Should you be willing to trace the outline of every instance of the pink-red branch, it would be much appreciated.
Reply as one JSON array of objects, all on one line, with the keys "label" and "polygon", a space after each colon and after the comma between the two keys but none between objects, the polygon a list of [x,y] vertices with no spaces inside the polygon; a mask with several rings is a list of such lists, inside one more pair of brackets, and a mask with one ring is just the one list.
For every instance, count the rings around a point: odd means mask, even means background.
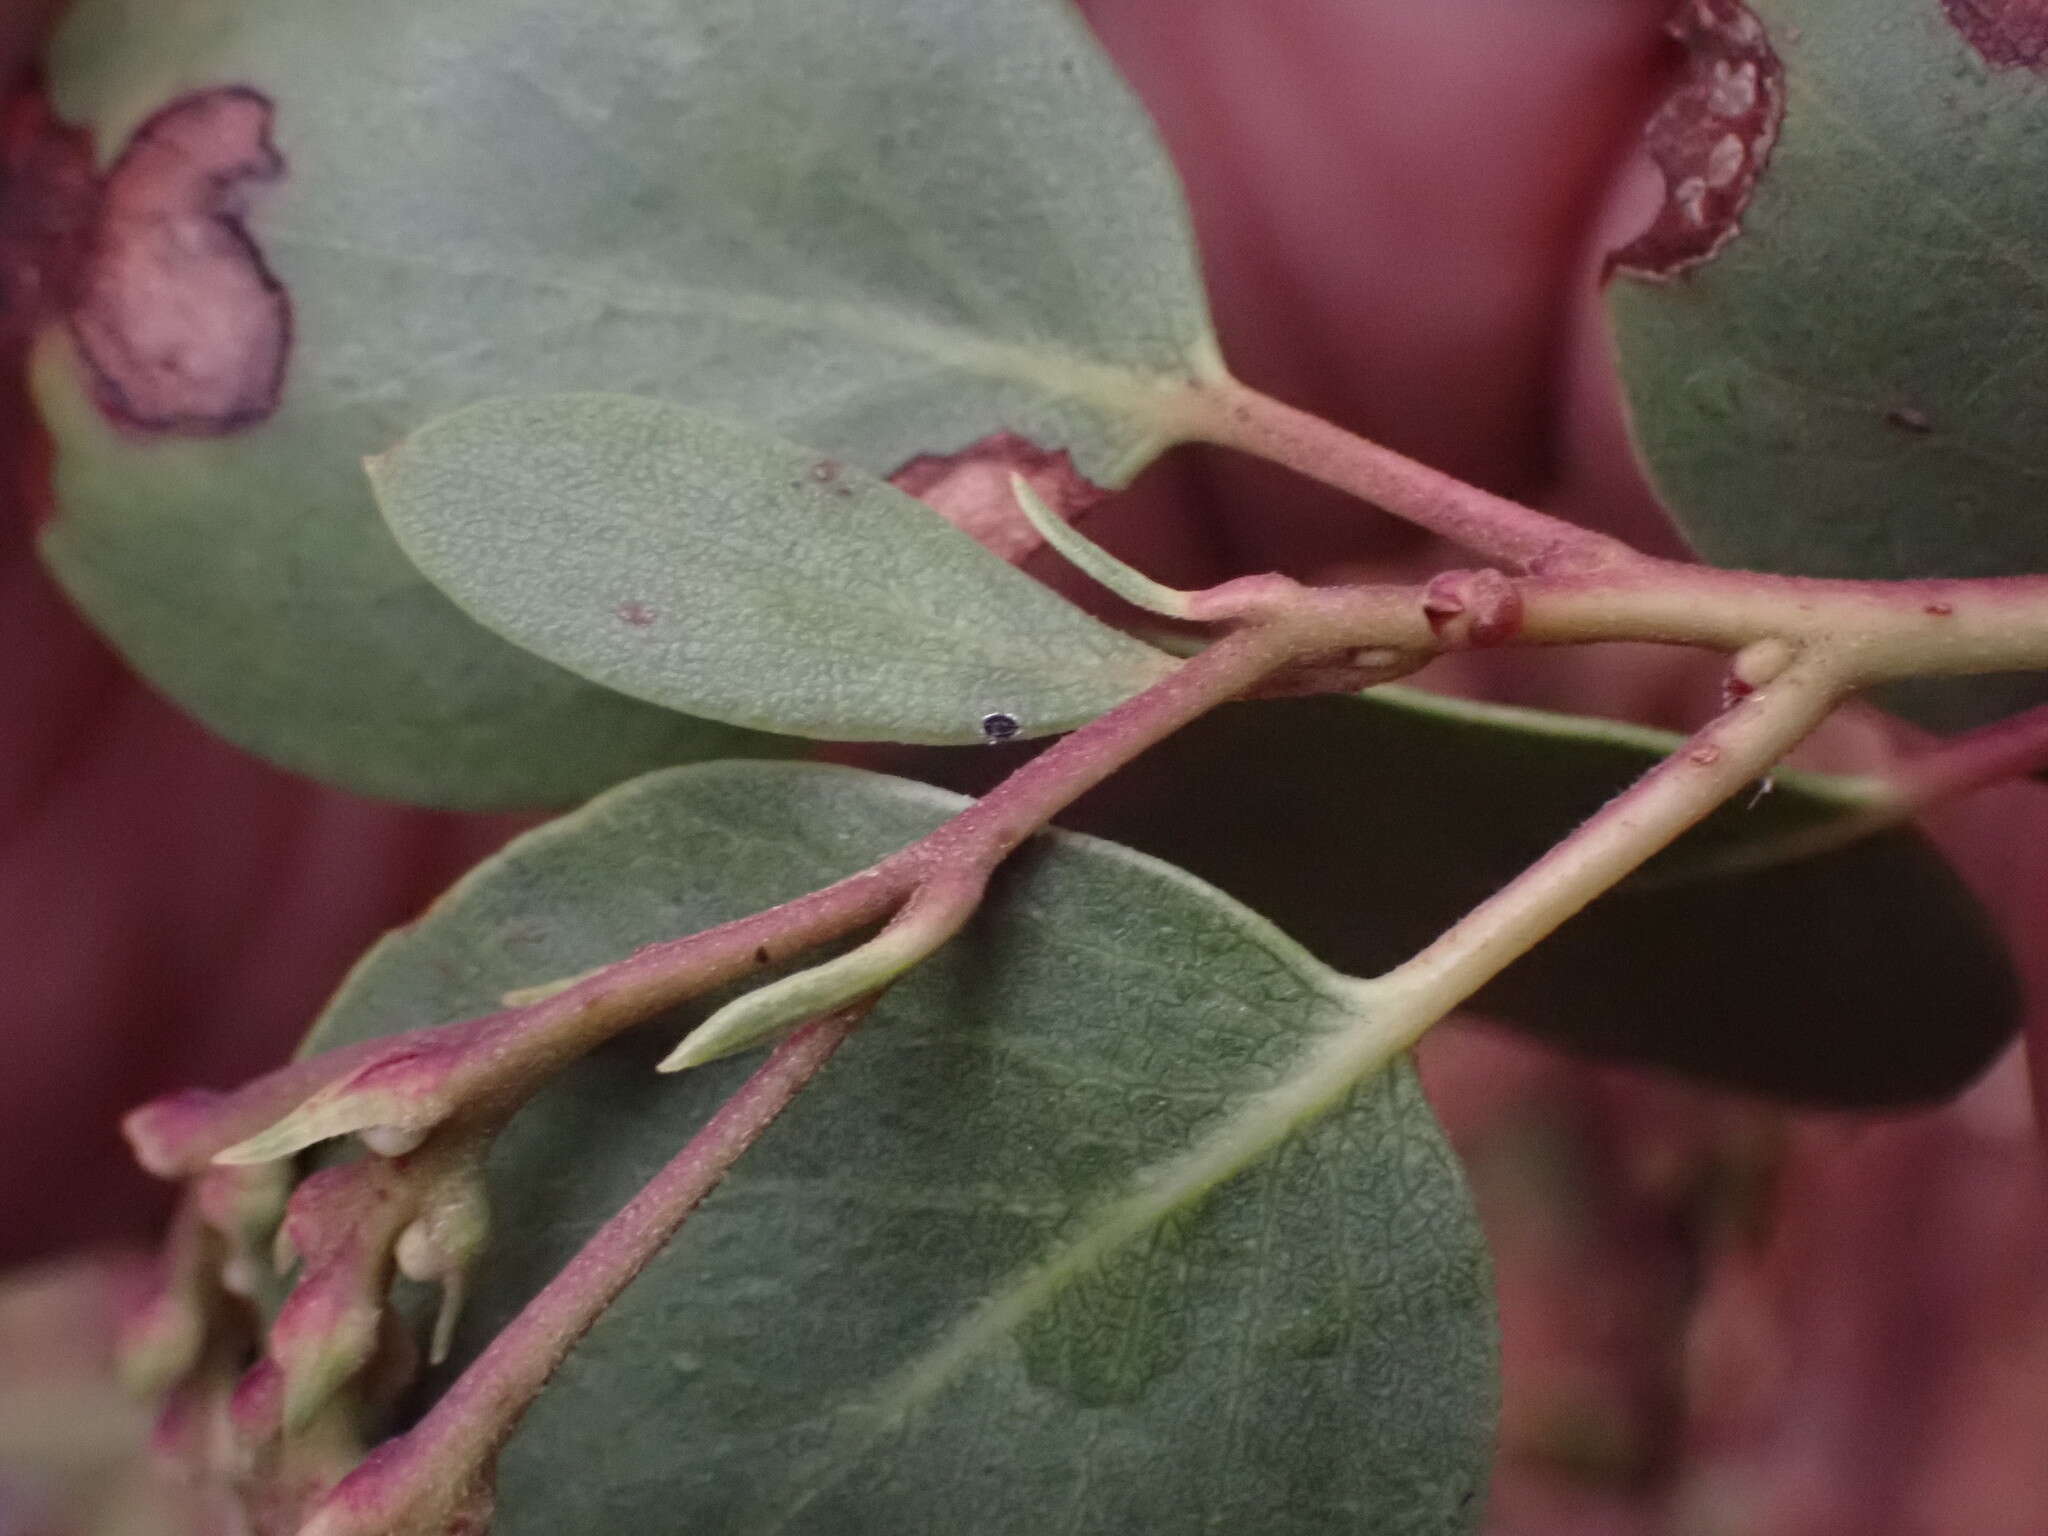
[{"label": "pink-red branch", "polygon": [[479,1529],[490,1508],[490,1473],[498,1452],[554,1370],[612,1302],[668,1243],[739,1158],[795,1099],[847,1038],[866,1009],[862,1006],[810,1023],[789,1037],[669,1164],[595,1234],[561,1272],[503,1329],[413,1429],[376,1449],[324,1498],[301,1528],[300,1536],[427,1536],[465,1527]]}]

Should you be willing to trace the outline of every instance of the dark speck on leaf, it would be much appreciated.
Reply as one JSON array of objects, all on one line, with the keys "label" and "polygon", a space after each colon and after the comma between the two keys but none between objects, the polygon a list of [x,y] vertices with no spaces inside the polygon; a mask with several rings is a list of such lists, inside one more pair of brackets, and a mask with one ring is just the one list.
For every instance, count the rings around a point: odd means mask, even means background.
[{"label": "dark speck on leaf", "polygon": [[985,741],[992,745],[1009,741],[1017,735],[1020,729],[1020,722],[1012,715],[1001,712],[987,714],[981,721],[981,729]]},{"label": "dark speck on leaf", "polygon": [[1933,429],[1933,423],[1925,412],[1911,406],[1898,406],[1887,411],[1885,417],[1887,424],[1901,431],[1919,435],[1930,433]]}]

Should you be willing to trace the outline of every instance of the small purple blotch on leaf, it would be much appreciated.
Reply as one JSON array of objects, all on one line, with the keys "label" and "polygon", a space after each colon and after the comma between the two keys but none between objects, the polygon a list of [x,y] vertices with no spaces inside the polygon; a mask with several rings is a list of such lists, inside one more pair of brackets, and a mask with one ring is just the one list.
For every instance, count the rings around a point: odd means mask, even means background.
[{"label": "small purple blotch on leaf", "polygon": [[250,427],[274,413],[281,397],[292,338],[291,300],[246,226],[250,190],[282,178],[286,163],[270,138],[274,111],[268,98],[244,86],[191,91],[158,110],[138,127],[103,179],[69,315],[69,327],[101,408],[116,423],[145,432],[192,436],[220,435]]}]

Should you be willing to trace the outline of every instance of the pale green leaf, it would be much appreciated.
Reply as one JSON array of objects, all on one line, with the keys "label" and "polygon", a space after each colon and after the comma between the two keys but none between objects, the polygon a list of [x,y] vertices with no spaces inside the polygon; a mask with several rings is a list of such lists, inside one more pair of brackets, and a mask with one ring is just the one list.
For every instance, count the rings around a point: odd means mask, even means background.
[{"label": "pale green leaf", "polygon": [[[570,1358],[503,1456],[499,1531],[634,1536],[653,1531],[1169,1536],[1208,1527],[1283,1536],[1418,1536],[1472,1530],[1482,1502],[1494,1399],[1486,1259],[1458,1172],[1404,1063],[1352,1091],[1315,1075],[1316,1051],[1352,1005],[1335,978],[1260,919],[1175,870],[1094,840],[1060,834],[1022,851],[969,931],[912,974]],[[963,802],[905,782],[817,766],[732,764],[676,770],[636,782],[516,844],[366,960],[315,1035],[322,1046],[491,1007],[500,992],[794,896],[926,831]],[[489,1171],[502,1218],[456,1344],[465,1359],[732,1090],[751,1063],[722,1063],[671,1079],[651,1069],[678,1029],[667,1019],[576,1068],[512,1126]],[[1171,1200],[1091,1263],[1117,1200],[1148,1199],[1148,1177],[1227,1125],[1283,1143],[1205,1194]],[[1303,1084],[1332,1104],[1321,1120],[1275,1119],[1264,1091]]]},{"label": "pale green leaf", "polygon": [[227,736],[303,769],[379,794],[474,805],[572,798],[656,763],[764,745],[597,691],[470,624],[401,558],[376,517],[358,463],[433,417],[490,395],[603,389],[684,400],[773,429],[877,474],[1007,429],[1072,455],[1093,480],[1120,484],[1162,444],[1156,401],[1205,366],[1212,347],[1177,185],[1147,119],[1062,0],[368,0],[77,0],[49,56],[58,109],[90,127],[107,162],[153,112],[188,92],[252,86],[273,101],[282,180],[247,190],[249,234],[292,300],[294,340],[280,409],[261,425],[202,439],[118,431],[88,399],[76,356],[60,336],[44,348],[38,390],[57,441],[58,518],[45,539],[52,566],[92,617],[153,680]]},{"label": "pale green leaf", "polygon": [[979,743],[988,714],[1008,714],[1031,736],[1065,730],[1097,716],[1172,671],[1172,659],[1100,623],[991,553],[925,505],[881,481],[794,444],[678,405],[624,396],[586,395],[485,402],[427,426],[371,466],[379,501],[401,544],[422,570],[477,619],[548,659],[621,692],[712,719],[807,737],[935,743]]},{"label": "pale green leaf", "polygon": [[[1717,255],[1666,284],[1617,279],[1610,295],[1637,438],[1674,515],[1706,556],[1719,563],[1814,575],[1887,578],[1988,576],[2048,572],[2048,216],[2048,93],[2038,67],[1998,66],[1957,27],[1958,20],[1994,33],[2011,7],[1910,0],[1756,0],[1753,8],[1783,69],[1784,123],[1738,233]],[[2048,698],[2048,677],[1915,682],[1891,700],[1935,726],[1962,727]],[[1748,97],[1731,74],[1717,104]]]}]

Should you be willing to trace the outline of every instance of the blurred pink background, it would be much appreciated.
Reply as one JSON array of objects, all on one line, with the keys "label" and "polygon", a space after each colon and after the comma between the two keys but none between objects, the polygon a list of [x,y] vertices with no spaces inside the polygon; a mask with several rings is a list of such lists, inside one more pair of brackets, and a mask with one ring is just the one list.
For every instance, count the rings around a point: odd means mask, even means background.
[{"label": "blurred pink background", "polygon": [[[1952,1107],[1880,1121],[1802,1115],[1555,1056],[1477,1024],[1440,1032],[1425,1050],[1425,1078],[1472,1172],[1500,1270],[1507,1405],[1489,1530],[1517,1536],[2039,1536],[2048,1526],[2048,1190],[2018,1052]],[[1248,381],[1480,483],[1668,551],[1678,545],[1629,461],[1591,290],[1598,254],[1630,217],[1629,141],[1661,78],[1663,0],[1094,0],[1085,9],[1156,115],[1188,182],[1228,357]],[[121,1110],[171,1086],[228,1083],[281,1057],[351,958],[514,826],[369,804],[286,777],[214,740],[134,680],[69,611],[32,559],[42,468],[11,363],[0,402],[0,839],[0,930],[8,935],[0,1018],[0,1265],[133,1251],[162,1213],[161,1193],[130,1169],[113,1127]],[[174,1506],[113,1497],[134,1430],[97,1376],[110,1283],[101,1267],[23,1272],[0,1289],[0,1534],[142,1528]],[[1258,466],[1187,452],[1161,466],[1095,526],[1171,581],[1273,568],[1325,575],[1366,561],[1411,570],[1443,557],[1407,530]],[[1693,658],[1586,652],[1504,657],[1427,677],[1436,684],[1682,726],[1712,698],[1716,669]],[[2021,785],[1944,813],[1933,828],[2016,940],[2039,1021],[2048,981],[2048,790]],[[1869,763],[1907,736],[1867,717],[1843,722],[1816,749],[1823,761]],[[20,4],[0,20],[0,72],[16,77],[37,18]],[[94,1432],[64,1443],[39,1405],[55,1400]],[[10,221],[30,216],[0,179],[0,259]],[[6,311],[0,266],[0,342],[20,342]]]}]

